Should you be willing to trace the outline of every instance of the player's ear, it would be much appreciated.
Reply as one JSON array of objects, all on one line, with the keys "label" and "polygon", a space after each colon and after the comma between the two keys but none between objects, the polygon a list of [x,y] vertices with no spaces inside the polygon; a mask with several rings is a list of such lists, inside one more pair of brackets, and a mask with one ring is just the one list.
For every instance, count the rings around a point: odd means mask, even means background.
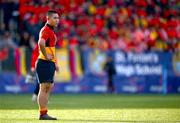
[{"label": "player's ear", "polygon": [[49,16],[46,16],[46,19],[49,20]]}]

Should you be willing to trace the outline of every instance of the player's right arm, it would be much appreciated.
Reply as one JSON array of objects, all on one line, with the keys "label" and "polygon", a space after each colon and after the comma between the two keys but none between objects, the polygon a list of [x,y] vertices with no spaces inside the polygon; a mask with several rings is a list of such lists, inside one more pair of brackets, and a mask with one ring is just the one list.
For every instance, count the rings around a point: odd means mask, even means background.
[{"label": "player's right arm", "polygon": [[38,43],[40,50],[44,56],[47,60],[52,60],[53,58],[54,57],[50,54],[47,54],[45,49],[46,45],[45,41],[46,43],[45,39],[41,38],[40,38],[38,42]]}]

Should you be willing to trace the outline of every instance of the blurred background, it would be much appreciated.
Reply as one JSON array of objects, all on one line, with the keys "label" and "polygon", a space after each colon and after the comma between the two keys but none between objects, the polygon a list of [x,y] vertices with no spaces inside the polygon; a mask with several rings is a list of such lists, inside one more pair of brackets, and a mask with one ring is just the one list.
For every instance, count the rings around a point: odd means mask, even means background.
[{"label": "blurred background", "polygon": [[0,3],[0,89],[0,93],[32,93],[35,87],[35,82],[31,83],[25,81],[27,77],[30,73],[32,52],[36,45],[38,40],[38,35],[40,30],[44,25],[46,21],[45,13],[50,9],[56,10],[60,15],[60,20],[59,27],[55,30],[57,35],[57,57],[60,68],[60,72],[56,73],[53,93],[140,93],[157,93],[161,94],[174,93],[180,93],[180,0],[50,0],[1,0]]}]

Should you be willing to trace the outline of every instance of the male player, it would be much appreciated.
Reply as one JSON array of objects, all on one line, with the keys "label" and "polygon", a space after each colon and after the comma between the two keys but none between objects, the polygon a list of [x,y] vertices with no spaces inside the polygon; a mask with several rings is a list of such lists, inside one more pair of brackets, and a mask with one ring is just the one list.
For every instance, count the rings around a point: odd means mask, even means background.
[{"label": "male player", "polygon": [[40,88],[38,96],[38,102],[40,113],[39,120],[57,120],[57,119],[52,117],[47,114],[48,110],[47,108],[48,98],[54,82],[54,78],[55,70],[58,71],[59,71],[59,69],[57,65],[55,53],[55,47],[57,38],[54,32],[54,28],[58,26],[59,20],[59,16],[57,12],[52,10],[49,10],[47,13],[46,17],[47,21],[45,25],[41,30],[39,36],[38,44],[39,48],[39,54],[40,52],[36,66],[36,69],[38,80],[40,84]]}]

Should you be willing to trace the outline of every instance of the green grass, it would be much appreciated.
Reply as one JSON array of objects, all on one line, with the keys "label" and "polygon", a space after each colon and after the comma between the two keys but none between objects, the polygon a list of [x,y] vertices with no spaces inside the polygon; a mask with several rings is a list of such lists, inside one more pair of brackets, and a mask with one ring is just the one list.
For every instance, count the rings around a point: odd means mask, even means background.
[{"label": "green grass", "polygon": [[170,122],[176,123],[180,122],[180,95],[131,95],[82,95],[52,95],[50,99],[49,108],[49,114],[57,117],[59,121],[38,121],[38,108],[37,104],[31,102],[31,95],[10,95],[4,94],[6,95],[0,95],[0,123],[42,123],[46,122],[51,123],[57,122],[58,123],[135,123],[157,123],[172,123]]}]

